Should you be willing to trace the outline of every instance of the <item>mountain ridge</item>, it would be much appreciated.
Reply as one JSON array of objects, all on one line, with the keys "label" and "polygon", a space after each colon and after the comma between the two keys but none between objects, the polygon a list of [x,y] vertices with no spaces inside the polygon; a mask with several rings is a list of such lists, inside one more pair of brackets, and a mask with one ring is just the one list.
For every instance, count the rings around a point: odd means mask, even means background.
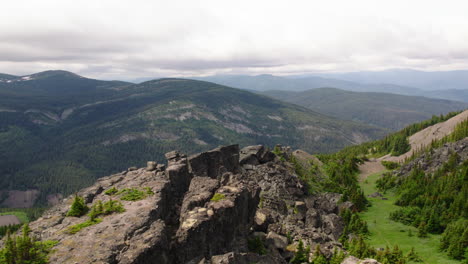
[{"label": "mountain ridge", "polygon": [[429,118],[433,115],[445,114],[449,112],[462,110],[468,108],[468,103],[415,96],[407,96],[387,93],[371,92],[355,92],[342,90],[334,88],[319,88],[300,92],[284,91],[265,91],[262,94],[281,100],[303,106],[313,110],[346,120],[354,120],[373,125],[393,130],[399,130],[410,124],[422,121]]}]

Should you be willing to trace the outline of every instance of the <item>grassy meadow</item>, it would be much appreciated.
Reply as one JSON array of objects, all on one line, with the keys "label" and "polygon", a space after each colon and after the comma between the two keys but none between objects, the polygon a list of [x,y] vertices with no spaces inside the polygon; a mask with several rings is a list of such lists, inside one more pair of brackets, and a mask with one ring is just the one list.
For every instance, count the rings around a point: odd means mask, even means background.
[{"label": "grassy meadow", "polygon": [[[387,246],[391,248],[396,244],[402,249],[405,254],[413,247],[424,262],[421,263],[434,264],[457,264],[462,262],[451,259],[444,253],[438,250],[440,235],[428,234],[428,238],[418,238],[416,228],[393,221],[389,219],[389,213],[399,208],[394,203],[396,199],[395,194],[388,192],[383,196],[389,200],[383,200],[379,197],[375,198],[368,198],[372,204],[367,211],[362,213],[363,220],[367,221],[370,233],[368,242],[375,248],[384,248]],[[375,186],[376,179],[384,172],[380,172],[369,176],[366,181],[360,182],[366,196],[378,191]]]}]

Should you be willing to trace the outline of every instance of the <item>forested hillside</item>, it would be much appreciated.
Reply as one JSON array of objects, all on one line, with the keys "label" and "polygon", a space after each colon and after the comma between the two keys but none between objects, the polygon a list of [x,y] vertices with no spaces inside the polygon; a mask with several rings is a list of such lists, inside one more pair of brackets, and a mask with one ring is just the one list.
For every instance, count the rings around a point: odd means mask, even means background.
[{"label": "forested hillside", "polygon": [[331,88],[321,88],[301,92],[281,91],[266,91],[262,94],[281,100],[303,106],[315,111],[346,120],[354,120],[392,130],[399,130],[411,124],[423,121],[434,115],[446,114],[452,111],[458,111],[468,107],[468,103],[422,97],[398,95],[397,94],[366,92],[354,92]]},{"label": "forested hillside", "polygon": [[[373,247],[381,246],[382,234],[386,235],[383,244],[398,249],[395,254],[402,256],[398,243],[404,243],[405,248],[411,245],[416,249],[411,249],[406,258],[382,263],[405,263],[420,259],[430,260],[436,263],[459,263],[454,260],[466,260],[468,252],[467,206],[468,202],[468,169],[467,165],[468,155],[468,120],[462,120],[449,135],[434,141],[426,147],[416,151],[401,164],[382,160],[382,163],[390,172],[380,171],[375,176],[385,173],[375,183],[373,189],[377,188],[381,193],[366,193],[371,196],[365,196],[362,187],[369,184],[365,178],[358,184],[359,169],[361,164],[369,160],[381,157],[387,154],[398,156],[410,150],[408,137],[428,127],[454,117],[458,113],[451,113],[445,116],[436,117],[407,127],[380,140],[346,148],[334,154],[323,155],[319,156],[330,180],[337,180],[349,188],[342,189],[339,184],[334,184],[336,191],[344,193],[346,198],[354,203],[364,219],[372,220],[372,223],[366,223],[356,217],[350,223],[351,233],[357,236],[348,246],[352,254],[361,257],[374,257],[378,259],[381,253]],[[374,208],[375,205],[392,210],[384,211]],[[408,226],[404,231],[398,226],[398,222]],[[425,252],[425,256],[418,256],[418,250]],[[387,194],[393,204],[387,204]],[[311,173],[309,178],[314,179],[314,173]],[[446,257],[438,255],[440,250]],[[381,219],[391,219],[393,223]],[[392,252],[389,248],[384,252]],[[372,224],[372,230],[367,227]],[[396,236],[392,241],[391,236]],[[448,262],[443,262],[444,257]]]},{"label": "forested hillside", "polygon": [[[246,75],[219,75],[203,77],[195,77],[194,79],[204,80],[232,87],[245,89],[260,92],[276,90],[292,92],[299,92],[313,89],[329,87],[348,91],[361,92],[367,92],[388,93],[411,96],[420,96],[440,99],[460,101],[468,103],[468,91],[466,85],[445,86],[433,79],[428,82],[429,86],[411,86],[398,84],[398,76],[387,82],[368,82],[361,80],[357,81],[342,79],[340,75],[322,75],[290,76],[277,76],[265,74],[252,76]],[[434,86],[434,90],[426,89],[431,86]],[[449,77],[446,81],[451,81]]]},{"label": "forested hillside", "polygon": [[302,148],[311,152],[331,152],[352,144],[356,144],[383,136],[384,130],[363,124],[335,119],[304,108],[245,91],[205,82],[180,79],[162,79],[135,85],[119,82],[106,82],[89,79],[66,72],[48,72],[18,78],[13,83],[3,82],[0,87],[0,147],[1,189],[6,190],[40,189],[40,200],[45,201],[48,194],[63,193],[67,194],[92,183],[98,177],[122,170],[132,165],[140,166],[148,160],[163,161],[163,153],[176,149],[189,153],[198,152],[224,144],[237,143],[242,145],[263,144],[271,146],[280,143]]}]

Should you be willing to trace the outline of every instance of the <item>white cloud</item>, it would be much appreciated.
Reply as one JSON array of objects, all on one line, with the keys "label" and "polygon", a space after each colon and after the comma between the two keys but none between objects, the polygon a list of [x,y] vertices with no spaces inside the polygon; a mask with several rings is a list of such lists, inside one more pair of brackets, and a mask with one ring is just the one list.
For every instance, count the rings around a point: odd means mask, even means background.
[{"label": "white cloud", "polygon": [[176,76],[221,73],[261,73],[290,74],[308,72],[334,71],[377,70],[392,68],[409,68],[434,70],[468,69],[468,15],[468,1],[436,1],[404,0],[384,1],[369,0],[317,1],[265,1],[261,0],[241,1],[208,0],[194,1],[161,1],[53,0],[31,1],[17,0],[3,3],[0,12],[0,72],[23,74],[49,69],[64,69],[99,78],[128,78],[171,75]]}]

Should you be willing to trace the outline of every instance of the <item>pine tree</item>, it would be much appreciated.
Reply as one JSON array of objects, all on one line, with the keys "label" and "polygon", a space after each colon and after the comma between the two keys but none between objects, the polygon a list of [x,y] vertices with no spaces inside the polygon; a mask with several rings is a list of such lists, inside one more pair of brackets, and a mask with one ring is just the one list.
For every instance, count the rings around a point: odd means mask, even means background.
[{"label": "pine tree", "polygon": [[89,209],[85,203],[83,198],[77,195],[75,195],[75,197],[70,209],[67,214],[67,216],[79,217],[85,215],[88,211]]},{"label": "pine tree", "polygon": [[332,258],[330,260],[329,264],[342,264],[340,263],[344,260],[345,256],[344,252],[341,250],[338,251],[336,247],[334,250],[334,252]]},{"label": "pine tree", "polygon": [[296,252],[290,263],[295,264],[309,263],[309,250],[305,249],[302,240],[299,240],[298,247]]},{"label": "pine tree", "polygon": [[427,227],[425,222],[421,222],[418,228],[418,237],[423,238],[427,237]]},{"label": "pine tree", "polygon": [[422,262],[421,258],[419,257],[415,251],[414,247],[413,246],[406,256],[406,259],[410,261],[417,262]]}]

